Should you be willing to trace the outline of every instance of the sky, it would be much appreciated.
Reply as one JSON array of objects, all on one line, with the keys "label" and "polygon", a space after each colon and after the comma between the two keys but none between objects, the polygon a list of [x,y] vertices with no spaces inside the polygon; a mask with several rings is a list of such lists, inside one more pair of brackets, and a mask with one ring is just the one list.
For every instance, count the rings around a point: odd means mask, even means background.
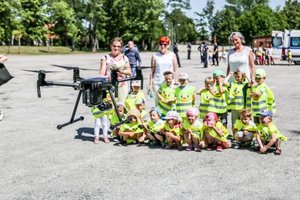
[{"label": "sky", "polygon": [[[192,10],[186,12],[187,16],[194,19],[194,18],[198,17],[193,13],[197,12],[201,13],[203,8],[206,7],[207,1],[208,0],[190,0]],[[269,3],[270,7],[274,9],[278,6],[283,7],[285,3],[285,0],[269,0]],[[214,0],[215,4],[215,11],[217,10],[221,10],[223,9],[226,2],[225,0]]]}]

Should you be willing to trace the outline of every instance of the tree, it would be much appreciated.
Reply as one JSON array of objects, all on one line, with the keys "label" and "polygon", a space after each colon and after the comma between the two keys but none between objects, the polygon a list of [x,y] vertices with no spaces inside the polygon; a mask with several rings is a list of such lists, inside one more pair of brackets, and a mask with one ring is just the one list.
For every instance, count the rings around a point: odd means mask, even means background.
[{"label": "tree", "polygon": [[296,0],[287,0],[283,9],[280,13],[280,17],[281,15],[286,23],[284,28],[287,29],[300,29],[300,2],[299,2]]}]

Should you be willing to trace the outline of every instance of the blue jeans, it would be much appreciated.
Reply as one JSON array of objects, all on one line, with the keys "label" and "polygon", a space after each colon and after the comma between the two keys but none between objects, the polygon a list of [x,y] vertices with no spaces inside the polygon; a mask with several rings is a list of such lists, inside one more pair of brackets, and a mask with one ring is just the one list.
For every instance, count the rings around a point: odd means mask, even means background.
[{"label": "blue jeans", "polygon": [[136,65],[132,64],[130,64],[131,70],[131,77],[135,77],[136,75]]}]

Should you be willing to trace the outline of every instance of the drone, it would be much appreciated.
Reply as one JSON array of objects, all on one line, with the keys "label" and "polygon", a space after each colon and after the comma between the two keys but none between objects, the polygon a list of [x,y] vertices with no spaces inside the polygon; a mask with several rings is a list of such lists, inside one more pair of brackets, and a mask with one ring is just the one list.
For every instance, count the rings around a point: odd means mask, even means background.
[{"label": "drone", "polygon": [[[84,78],[80,77],[80,70],[83,70],[78,67],[66,67],[57,65],[53,65],[64,68],[68,70],[73,69],[73,83],[58,82],[50,81],[46,81],[46,73],[49,73],[49,71],[43,70],[37,70],[39,71],[31,70],[26,70],[24,71],[36,72],[38,73],[37,88],[37,94],[38,98],[41,98],[41,87],[50,86],[55,86],[72,87],[73,89],[78,91],[77,99],[76,100],[70,120],[65,123],[57,125],[57,129],[59,130],[66,126],[70,125],[76,122],[84,120],[83,115],[75,119],[76,112],[81,98],[82,96],[82,103],[89,107],[93,107],[95,106],[102,112],[109,110],[114,108],[120,122],[110,128],[113,128],[127,122],[127,120],[122,120],[120,115],[117,109],[117,104],[115,98],[119,97],[118,96],[118,86],[120,82],[135,80],[141,80],[141,89],[143,89],[143,79],[142,69],[151,68],[147,66],[137,66],[136,72],[136,76],[122,79],[118,79],[118,69],[111,70],[111,79],[100,77],[88,78]],[[106,97],[108,92],[109,96],[110,95],[112,102],[103,101]]]}]

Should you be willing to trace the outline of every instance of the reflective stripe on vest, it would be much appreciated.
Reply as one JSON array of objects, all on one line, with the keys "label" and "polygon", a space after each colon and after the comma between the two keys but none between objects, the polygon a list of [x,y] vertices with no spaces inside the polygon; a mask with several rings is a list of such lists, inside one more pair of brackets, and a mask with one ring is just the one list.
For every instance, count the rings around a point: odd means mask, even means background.
[{"label": "reflective stripe on vest", "polygon": [[[166,100],[171,99],[175,97],[175,89],[170,87],[165,84],[167,83],[162,83],[160,87],[161,95]],[[163,115],[166,115],[168,111],[174,110],[172,108],[172,105],[164,103],[163,102],[159,100],[158,105],[158,107]]]},{"label": "reflective stripe on vest", "polygon": [[[209,105],[208,111],[218,113],[225,113],[227,110],[227,93],[228,95],[227,90],[223,93],[219,96],[213,95],[213,99],[212,97],[210,101],[210,107]],[[219,91],[219,86],[215,86],[215,91]],[[224,86],[222,87],[226,88],[228,87]]]}]

